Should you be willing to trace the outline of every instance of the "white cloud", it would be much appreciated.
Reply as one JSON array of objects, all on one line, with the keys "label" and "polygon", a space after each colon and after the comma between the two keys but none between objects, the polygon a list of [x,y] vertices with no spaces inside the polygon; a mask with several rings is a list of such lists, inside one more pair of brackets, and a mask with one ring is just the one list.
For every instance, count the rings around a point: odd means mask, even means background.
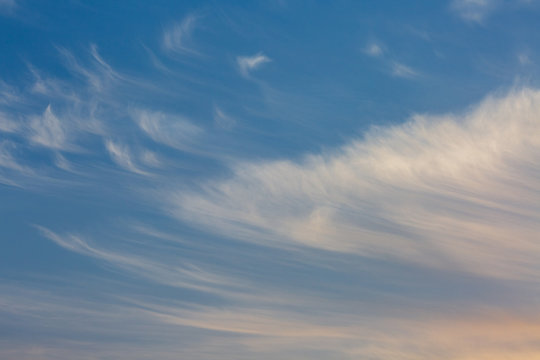
[{"label": "white cloud", "polygon": [[169,28],[164,31],[162,35],[162,43],[164,47],[167,51],[196,54],[197,52],[192,49],[190,45],[191,37],[197,21],[197,18],[193,15],[188,15],[179,23],[175,24]]},{"label": "white cloud", "polygon": [[123,144],[113,142],[112,140],[108,140],[105,142],[105,146],[112,160],[117,164],[123,168],[132,172],[142,175],[148,175],[148,173],[140,169],[136,165],[132,159],[133,157],[128,146]]},{"label": "white cloud", "polygon": [[419,75],[417,71],[406,65],[396,62],[392,62],[391,66],[392,74],[393,75],[398,77],[407,78],[411,78],[415,77]]},{"label": "white cloud", "polygon": [[241,56],[237,57],[237,64],[240,72],[243,76],[248,77],[250,72],[257,69],[264,64],[271,61],[271,59],[262,53],[258,53],[252,56]]},{"label": "white cloud", "polygon": [[500,0],[453,0],[451,4],[451,8],[462,18],[467,21],[476,22],[482,22],[488,14],[492,12],[499,4]]},{"label": "white cloud", "polygon": [[300,162],[284,161],[239,165],[231,179],[207,184],[203,192],[166,194],[174,215],[233,238],[278,247],[304,246],[376,257],[394,257],[429,266],[460,269],[497,277],[537,278],[540,272],[537,259],[540,254],[537,236],[540,231],[540,205],[539,177],[536,168],[540,160],[540,92],[526,89],[501,98],[489,98],[469,113],[457,116],[416,116],[403,125],[371,131],[365,139],[352,142],[335,153],[309,156]]},{"label": "white cloud", "polygon": [[371,56],[376,57],[380,56],[383,54],[383,50],[381,46],[381,45],[378,44],[373,42],[373,43],[368,44],[365,49],[365,53]]},{"label": "white cloud", "polygon": [[65,150],[68,146],[67,133],[65,127],[57,116],[53,113],[50,104],[42,115],[32,117],[29,125],[30,129],[30,139],[34,144],[60,150]]},{"label": "white cloud", "polygon": [[136,109],[131,111],[131,115],[134,120],[145,133],[154,141],[177,149],[186,150],[202,132],[202,129],[193,124],[188,120],[180,116],[167,114],[160,112]]},{"label": "white cloud", "polygon": [[160,254],[159,258],[154,258],[147,252],[131,248],[128,250],[119,251],[111,250],[90,242],[79,235],[73,234],[60,235],[42,226],[35,225],[42,235],[61,247],[74,252],[97,259],[124,270],[154,281],[161,284],[166,284],[171,286],[195,288],[200,290],[217,291],[209,286],[212,285],[234,285],[233,281],[223,276],[206,271],[186,261],[180,262],[180,257],[174,257],[172,261],[166,254]]}]

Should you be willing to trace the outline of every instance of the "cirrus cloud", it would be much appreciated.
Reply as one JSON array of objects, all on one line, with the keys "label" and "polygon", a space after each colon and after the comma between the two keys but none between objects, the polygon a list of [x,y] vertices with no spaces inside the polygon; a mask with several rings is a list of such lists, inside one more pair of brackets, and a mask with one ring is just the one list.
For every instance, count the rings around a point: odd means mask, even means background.
[{"label": "cirrus cloud", "polygon": [[232,178],[205,184],[202,192],[167,194],[175,215],[230,237],[277,247],[311,247],[336,252],[355,253],[377,258],[396,258],[431,267],[460,269],[493,277],[536,278],[540,273],[536,260],[540,253],[540,245],[537,240],[540,220],[539,173],[535,170],[540,161],[540,91],[526,89],[512,92],[504,97],[491,97],[472,110],[464,114],[439,116],[417,115],[402,125],[378,129],[332,153],[308,156],[300,162],[286,160],[237,165]]}]

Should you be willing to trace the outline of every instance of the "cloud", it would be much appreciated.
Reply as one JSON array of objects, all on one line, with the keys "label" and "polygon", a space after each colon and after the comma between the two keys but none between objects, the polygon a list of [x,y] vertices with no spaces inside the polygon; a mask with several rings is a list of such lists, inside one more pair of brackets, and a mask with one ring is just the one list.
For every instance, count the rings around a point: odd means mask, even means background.
[{"label": "cloud", "polygon": [[0,140],[0,184],[4,184],[17,187],[23,187],[25,176],[31,176],[35,179],[36,178],[35,173],[32,169],[25,165],[23,161],[17,159],[14,154],[18,149],[19,151],[17,144],[7,140]]},{"label": "cloud", "polygon": [[533,279],[539,276],[537,235],[540,231],[540,199],[538,189],[539,174],[535,169],[540,160],[540,91],[526,89],[512,92],[504,97],[491,97],[466,114],[440,116],[418,115],[402,125],[373,130],[364,139],[354,141],[333,153],[309,156],[298,162],[285,160],[237,165],[232,178],[206,184],[201,192],[192,193],[180,192],[163,194],[176,216],[206,229],[232,238],[280,248],[317,248],[333,252],[354,253],[376,258],[393,258],[431,267],[462,270],[489,276],[507,278]]},{"label": "cloud", "polygon": [[393,75],[398,77],[407,78],[413,78],[419,75],[417,71],[416,71],[410,67],[400,63],[396,62],[392,62],[391,66],[392,74]]},{"label": "cloud", "polygon": [[521,65],[528,65],[532,63],[532,62],[529,55],[526,53],[519,53],[517,57],[520,64]]},{"label": "cloud", "polygon": [[22,99],[18,91],[12,86],[8,84],[4,81],[0,79],[0,104],[9,105],[11,105],[15,103],[18,103],[22,101]]},{"label": "cloud", "polygon": [[174,24],[169,28],[163,31],[162,38],[162,43],[165,50],[173,52],[193,54],[197,54],[197,52],[192,49],[190,45],[192,34],[197,22],[197,18],[193,15],[188,15],[179,23]]},{"label": "cloud", "polygon": [[[0,316],[0,323],[4,329],[32,330],[40,335],[33,338],[33,346],[21,346],[8,336],[9,345],[0,347],[0,354],[3,358],[32,359],[38,354],[41,360],[129,356],[130,359],[147,359],[158,354],[160,359],[176,359],[180,357],[198,360],[247,359],[253,358],[282,359],[293,353],[297,359],[347,359],[351,358],[420,360],[519,359],[535,359],[540,353],[538,346],[540,325],[539,316],[482,307],[467,308],[460,313],[435,311],[427,309],[404,312],[398,315],[386,313],[368,316],[340,311],[337,305],[331,312],[323,311],[313,314],[308,312],[248,305],[240,306],[200,306],[151,295],[109,296],[101,293],[99,299],[88,297],[76,299],[58,291],[49,285],[48,291],[37,289],[25,289],[18,285],[1,284],[0,289]],[[126,348],[126,336],[133,342]],[[341,303],[340,299],[334,299],[334,305]],[[115,283],[114,290],[122,285]],[[207,331],[193,331],[200,328]]]},{"label": "cloud", "polygon": [[381,46],[379,44],[375,43],[369,43],[364,50],[365,53],[371,56],[376,57],[380,56],[383,54],[383,50]]},{"label": "cloud", "polygon": [[453,0],[451,3],[452,10],[456,12],[460,17],[466,21],[475,22],[481,23],[485,18],[488,15],[499,5],[499,0]]},{"label": "cloud", "polygon": [[171,254],[160,253],[158,258],[152,256],[150,250],[143,250],[135,248],[125,247],[120,251],[109,250],[91,243],[79,235],[73,234],[60,235],[42,226],[34,225],[42,235],[64,249],[100,260],[123,270],[165,285],[210,291],[218,291],[209,285],[213,285],[217,287],[228,285],[234,285],[234,281],[221,275],[212,273],[190,263],[186,259],[176,256],[171,259]]},{"label": "cloud", "polygon": [[12,118],[5,113],[1,112],[0,113],[0,132],[12,133],[15,132],[19,130],[19,124],[11,119]]},{"label": "cloud", "polygon": [[[90,48],[91,64],[84,64],[77,58],[73,55],[71,51],[61,47],[57,48],[65,63],[67,69],[74,75],[78,77],[82,77],[90,87],[93,95],[102,95],[115,84],[122,80],[127,80],[113,69],[101,56],[96,45],[91,43]],[[37,91],[41,90],[38,86]]]},{"label": "cloud", "polygon": [[203,132],[202,129],[193,124],[189,120],[177,115],[172,115],[157,111],[135,109],[131,111],[131,116],[138,125],[141,130],[154,141],[177,149],[187,150],[197,136]]},{"label": "cloud", "polygon": [[59,150],[64,150],[68,148],[67,130],[58,117],[54,114],[50,105],[48,105],[43,114],[39,116],[32,117],[29,124],[30,130],[30,140],[37,145]]},{"label": "cloud", "polygon": [[214,109],[214,120],[215,124],[221,128],[225,129],[229,129],[235,126],[236,122],[236,120],[230,116],[225,113],[222,109],[216,106]]},{"label": "cloud", "polygon": [[0,141],[0,167],[2,167],[18,171],[29,172],[29,169],[23,166],[16,161],[12,154],[12,151],[15,150],[16,146],[15,144],[6,140],[2,140],[4,141]]},{"label": "cloud", "polygon": [[258,53],[252,56],[241,56],[237,57],[237,62],[238,68],[240,72],[244,77],[248,77],[251,71],[255,70],[261,67],[262,65],[271,61],[271,59],[262,53]]},{"label": "cloud", "polygon": [[112,160],[117,164],[123,168],[137,174],[144,175],[148,175],[148,173],[140,169],[134,164],[133,157],[128,146],[123,144],[118,143],[111,140],[105,140],[105,146]]},{"label": "cloud", "polygon": [[159,158],[154,152],[147,150],[146,150],[141,154],[140,159],[141,157],[141,162],[148,166],[158,168],[162,166],[162,163]]},{"label": "cloud", "polygon": [[397,61],[393,60],[388,56],[386,56],[385,51],[382,46],[377,43],[373,42],[368,44],[364,50],[364,53],[374,58],[378,58],[385,66],[389,68],[390,74],[396,77],[411,79],[416,77],[420,74],[416,70],[404,64]]}]

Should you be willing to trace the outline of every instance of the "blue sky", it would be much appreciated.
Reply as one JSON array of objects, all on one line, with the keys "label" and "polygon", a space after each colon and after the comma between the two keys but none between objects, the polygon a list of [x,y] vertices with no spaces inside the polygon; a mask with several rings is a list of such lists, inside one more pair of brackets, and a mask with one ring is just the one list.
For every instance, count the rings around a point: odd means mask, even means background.
[{"label": "blue sky", "polygon": [[540,35],[537,30],[540,6],[536,0],[366,1],[129,1],[60,1],[0,0],[0,358],[9,360],[47,359],[264,359],[540,359],[539,245],[540,221]]}]

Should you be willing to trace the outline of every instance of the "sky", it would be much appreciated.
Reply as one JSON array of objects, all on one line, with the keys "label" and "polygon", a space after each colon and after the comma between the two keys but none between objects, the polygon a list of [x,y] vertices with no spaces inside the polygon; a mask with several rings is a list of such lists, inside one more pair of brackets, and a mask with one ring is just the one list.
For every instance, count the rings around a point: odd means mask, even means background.
[{"label": "sky", "polygon": [[533,0],[344,1],[79,1],[0,0],[0,358],[8,360],[173,360],[313,359],[424,360],[540,359],[540,32],[540,2]]}]

